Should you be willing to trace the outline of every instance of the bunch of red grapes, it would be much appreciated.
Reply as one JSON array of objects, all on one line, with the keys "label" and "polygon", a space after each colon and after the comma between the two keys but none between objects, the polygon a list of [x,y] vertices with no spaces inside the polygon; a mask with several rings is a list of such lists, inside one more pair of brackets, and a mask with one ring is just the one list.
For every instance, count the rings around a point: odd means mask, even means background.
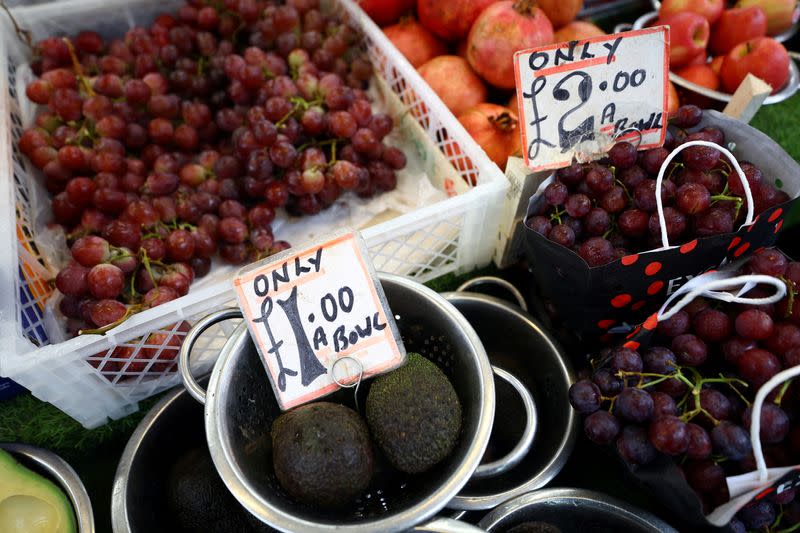
[{"label": "bunch of red grapes", "polygon": [[[622,458],[632,465],[648,464],[661,454],[674,457],[680,465],[689,485],[696,491],[706,512],[729,500],[725,477],[755,471],[749,431],[752,401],[759,388],[782,369],[800,365],[800,262],[791,262],[778,250],[767,249],[751,257],[742,268],[743,273],[763,274],[781,279],[787,286],[787,296],[776,304],[764,305],[724,304],[697,299],[657,326],[651,347],[638,351],[622,347],[603,351],[591,376],[576,382],[570,389],[570,402],[577,411],[586,415],[583,427],[588,438],[599,445],[613,444]],[[762,407],[760,434],[768,467],[800,464],[800,386],[790,381],[770,394]],[[741,530],[800,523],[800,500],[792,489],[741,510],[733,525]],[[757,287],[747,292],[746,297],[764,297],[769,292]]]},{"label": "bunch of red grapes", "polygon": [[[592,267],[603,265],[629,254],[662,247],[661,232],[656,204],[656,176],[671,151],[684,142],[698,140],[724,145],[726,136],[718,127],[706,127],[690,133],[687,129],[696,127],[702,119],[702,110],[692,104],[680,107],[670,123],[678,129],[669,131],[664,147],[638,152],[632,143],[617,142],[603,159],[587,164],[575,163],[556,172],[554,181],[544,189],[542,211],[527,220],[527,225],[553,242],[574,250]],[[740,178],[727,159],[719,150],[704,146],[691,146],[683,150],[670,164],[665,173],[660,194],[663,204],[666,230],[671,245],[681,244],[697,238],[730,233],[743,222],[746,211],[743,207],[745,193]],[[765,180],[760,170],[750,162],[739,162],[752,192],[756,214],[789,200],[788,195]]]},{"label": "bunch of red grapes", "polygon": [[84,31],[73,38],[50,37],[38,43],[33,70],[39,77],[27,86],[27,98],[45,108],[19,141],[19,148],[41,172],[52,198],[53,220],[65,228],[73,261],[57,275],[56,286],[64,296],[59,308],[70,320],[70,331],[102,331],[114,326],[134,312],[162,304],[186,294],[193,279],[209,272],[214,255],[231,264],[253,261],[289,247],[273,237],[271,225],[279,207],[295,215],[312,215],[331,205],[347,190],[366,198],[396,187],[396,172],[406,165],[404,153],[383,143],[394,124],[388,115],[374,112],[364,91],[372,74],[370,63],[357,53],[355,32],[338,18],[322,13],[318,0],[287,0],[284,4],[265,0],[189,0],[175,15],[161,14],[150,26],[131,29],[123,38],[107,42],[96,32]]}]

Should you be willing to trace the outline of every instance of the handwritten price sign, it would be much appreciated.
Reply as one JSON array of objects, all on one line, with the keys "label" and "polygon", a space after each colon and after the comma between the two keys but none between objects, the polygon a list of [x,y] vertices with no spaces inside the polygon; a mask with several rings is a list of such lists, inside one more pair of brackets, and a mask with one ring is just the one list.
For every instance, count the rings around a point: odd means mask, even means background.
[{"label": "handwritten price sign", "polygon": [[536,171],[568,166],[577,152],[600,152],[608,148],[615,140],[631,140],[641,150],[660,146],[664,143],[667,107],[669,54],[669,27],[660,26],[577,41],[565,42],[517,52],[514,56],[518,103],[524,126],[522,133],[523,154],[527,165]]},{"label": "handwritten price sign", "polygon": [[290,250],[254,266],[245,267],[234,282],[239,304],[266,368],[281,409],[287,409],[314,400],[337,390],[340,386],[390,370],[402,364],[405,359],[405,351],[381,286],[369,261],[363,241],[358,234],[348,233],[317,244],[299,252]]}]

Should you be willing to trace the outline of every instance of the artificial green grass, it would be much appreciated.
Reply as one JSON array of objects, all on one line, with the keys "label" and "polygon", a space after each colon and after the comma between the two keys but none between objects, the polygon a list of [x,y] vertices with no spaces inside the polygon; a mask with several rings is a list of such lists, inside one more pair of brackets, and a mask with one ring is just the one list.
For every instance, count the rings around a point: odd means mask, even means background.
[{"label": "artificial green grass", "polygon": [[776,104],[762,106],[750,123],[753,126],[765,133],[778,143],[794,159],[800,162],[800,92],[786,101]]},{"label": "artificial green grass", "polygon": [[77,422],[51,404],[38,400],[29,393],[25,393],[10,400],[0,403],[0,442],[21,442],[38,446],[51,450],[68,460],[79,458],[101,447],[127,437],[158,398],[152,398],[140,403],[138,412],[95,429],[87,430]]}]

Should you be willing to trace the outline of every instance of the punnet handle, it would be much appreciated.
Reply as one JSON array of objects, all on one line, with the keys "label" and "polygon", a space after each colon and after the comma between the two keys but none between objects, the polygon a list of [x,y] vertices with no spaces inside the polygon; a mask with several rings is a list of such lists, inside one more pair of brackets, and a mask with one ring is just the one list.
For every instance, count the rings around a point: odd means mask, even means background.
[{"label": "punnet handle", "polygon": [[[756,274],[733,276],[723,271],[714,271],[695,277],[669,297],[657,313],[657,318],[659,322],[670,318],[696,298],[702,296],[731,303],[738,303],[752,305],[765,305],[779,302],[786,294],[787,289],[785,282],[771,276]],[[757,285],[770,285],[776,288],[775,293],[769,296],[758,298],[740,296]],[[735,294],[727,291],[736,290]],[[676,300],[675,304],[671,305]]]},{"label": "punnet handle", "polygon": [[747,206],[747,212],[745,220],[742,227],[749,225],[753,222],[754,214],[754,202],[750,186],[738,162],[731,152],[725,148],[717,144],[706,141],[698,140],[694,140],[682,144],[673,150],[667,157],[660,168],[656,181],[656,202],[661,234],[662,247],[667,248],[670,246],[664,218],[664,214],[663,203],[661,197],[661,187],[663,180],[664,174],[670,163],[683,149],[694,146],[704,146],[716,149],[728,158],[740,179],[744,190]]},{"label": "punnet handle", "polygon": [[759,474],[759,478],[761,482],[766,482],[769,475],[762,448],[760,437],[760,432],[761,422],[760,418],[762,406],[768,394],[779,385],[792,378],[800,375],[800,365],[782,371],[775,375],[763,385],[758,391],[752,406],[750,435],[753,452]]}]

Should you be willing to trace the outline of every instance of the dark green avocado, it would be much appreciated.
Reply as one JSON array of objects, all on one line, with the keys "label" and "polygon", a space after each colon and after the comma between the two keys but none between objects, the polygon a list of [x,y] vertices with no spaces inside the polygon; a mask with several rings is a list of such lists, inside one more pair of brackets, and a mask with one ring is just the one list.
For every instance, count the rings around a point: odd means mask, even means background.
[{"label": "dark green avocado", "polygon": [[354,411],[342,405],[326,402],[318,402],[301,406],[283,414],[275,420],[272,427],[273,463],[275,474],[283,488],[296,499],[311,506],[329,509],[350,503],[367,488],[372,477],[374,466],[374,454],[368,430],[362,418]]},{"label": "dark green avocado", "polygon": [[367,423],[376,441],[390,463],[400,471],[415,474],[426,471],[450,455],[459,437],[462,421],[461,405],[453,386],[441,370],[433,363],[419,354],[409,353],[403,366],[375,380],[372,384],[366,402]]}]

